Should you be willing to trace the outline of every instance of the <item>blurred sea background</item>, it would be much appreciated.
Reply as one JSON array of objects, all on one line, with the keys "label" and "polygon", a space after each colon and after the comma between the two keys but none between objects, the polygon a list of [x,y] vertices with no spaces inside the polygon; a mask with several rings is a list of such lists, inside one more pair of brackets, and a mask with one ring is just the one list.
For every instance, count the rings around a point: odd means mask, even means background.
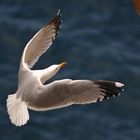
[{"label": "blurred sea background", "polygon": [[[62,0],[0,0],[0,140],[67,140],[140,140],[140,18],[135,11],[132,0],[69,0],[71,1]],[[19,128],[12,125],[9,119],[6,108],[6,99],[8,95],[14,93],[17,88],[17,75],[22,52],[26,44],[39,29],[48,23],[48,21],[54,17],[58,9],[61,9],[63,21],[62,26],[56,40],[52,46],[39,60],[39,61],[33,69],[44,68],[55,63],[59,63],[66,60],[68,63],[53,79],[69,78],[76,79],[103,79],[123,82],[126,84],[124,93],[120,96],[100,103],[81,106],[79,105],[74,105],[70,107],[46,112],[38,112],[30,111],[30,119],[27,125]]]}]

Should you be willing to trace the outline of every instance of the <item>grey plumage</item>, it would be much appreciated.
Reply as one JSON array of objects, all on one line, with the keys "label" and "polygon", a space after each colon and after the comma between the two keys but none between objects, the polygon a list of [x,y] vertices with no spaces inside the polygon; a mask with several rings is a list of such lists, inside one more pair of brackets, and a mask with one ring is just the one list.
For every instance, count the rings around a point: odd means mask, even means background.
[{"label": "grey plumage", "polygon": [[35,94],[33,94],[35,93],[28,95],[32,97],[27,98],[27,96],[24,100],[29,103],[28,104],[28,105],[31,109],[41,111],[59,108],[67,106],[74,104],[82,104],[93,103],[99,101],[101,101],[107,99],[111,97],[118,96],[122,90],[124,86],[118,87],[115,84],[115,82],[105,81],[99,81],[83,80],[79,80],[63,79],[65,80],[61,80],[55,81],[47,85],[43,85],[41,88],[39,93]]}]

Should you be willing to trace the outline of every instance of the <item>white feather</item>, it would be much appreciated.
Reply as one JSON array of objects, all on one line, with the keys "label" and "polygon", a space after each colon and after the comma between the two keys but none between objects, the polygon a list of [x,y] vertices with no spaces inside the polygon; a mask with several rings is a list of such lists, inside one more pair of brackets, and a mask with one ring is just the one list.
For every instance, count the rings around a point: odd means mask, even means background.
[{"label": "white feather", "polygon": [[25,124],[26,124],[29,119],[29,115],[26,103],[22,101],[21,100],[16,98],[16,94],[12,94],[14,95],[9,95],[7,101],[7,108],[8,112],[11,122],[17,126],[21,126]]},{"label": "white feather", "polygon": [[119,82],[115,82],[115,86],[117,87],[121,87],[120,88],[124,86],[125,85]]}]

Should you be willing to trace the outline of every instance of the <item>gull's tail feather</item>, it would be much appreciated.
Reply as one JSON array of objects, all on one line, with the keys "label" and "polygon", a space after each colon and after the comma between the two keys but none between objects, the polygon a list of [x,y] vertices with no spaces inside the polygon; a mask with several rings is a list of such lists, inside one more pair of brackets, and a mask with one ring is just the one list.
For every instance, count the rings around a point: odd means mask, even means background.
[{"label": "gull's tail feather", "polygon": [[16,98],[16,94],[11,94],[13,95],[9,95],[7,101],[7,109],[9,116],[10,119],[12,123],[16,125],[17,126],[21,126],[25,124],[26,124],[29,119],[29,115],[26,103],[22,101],[21,100]]}]

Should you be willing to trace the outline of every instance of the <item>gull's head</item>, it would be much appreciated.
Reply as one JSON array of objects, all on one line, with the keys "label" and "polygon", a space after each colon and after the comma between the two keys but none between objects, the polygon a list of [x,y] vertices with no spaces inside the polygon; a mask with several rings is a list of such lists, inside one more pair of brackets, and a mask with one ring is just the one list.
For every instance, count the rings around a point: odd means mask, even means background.
[{"label": "gull's head", "polygon": [[50,71],[52,75],[55,75],[59,70],[65,66],[65,64],[68,64],[65,62],[61,62],[63,63],[57,64],[50,66]]},{"label": "gull's head", "polygon": [[45,78],[46,76],[45,80],[47,80],[54,76],[59,70],[65,66],[66,62],[63,62],[63,63],[51,65],[51,66],[47,68],[45,74],[46,72],[45,76],[46,74]]},{"label": "gull's head", "polygon": [[65,62],[61,62],[63,63],[53,65],[49,67],[51,72],[55,74],[54,75],[62,68],[66,65],[64,64],[68,64]]}]

